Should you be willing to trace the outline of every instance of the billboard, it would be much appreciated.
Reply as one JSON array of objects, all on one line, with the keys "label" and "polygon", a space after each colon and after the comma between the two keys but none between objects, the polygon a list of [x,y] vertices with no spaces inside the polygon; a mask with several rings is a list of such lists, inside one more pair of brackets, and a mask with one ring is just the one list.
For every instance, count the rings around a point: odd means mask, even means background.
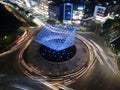
[{"label": "billboard", "polygon": [[100,6],[95,6],[94,15],[95,19],[101,21],[101,22],[105,22],[107,20],[108,16],[108,14],[106,17],[106,7]]},{"label": "billboard", "polygon": [[95,6],[94,15],[95,16],[99,16],[104,17],[105,15],[106,7],[100,6]]}]

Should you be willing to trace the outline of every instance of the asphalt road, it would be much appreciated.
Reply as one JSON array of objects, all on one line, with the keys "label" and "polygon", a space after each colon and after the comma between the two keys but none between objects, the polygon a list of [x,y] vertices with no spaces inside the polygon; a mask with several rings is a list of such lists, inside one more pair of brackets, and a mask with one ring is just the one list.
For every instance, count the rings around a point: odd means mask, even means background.
[{"label": "asphalt road", "polygon": [[[100,54],[104,53],[104,56],[102,57],[107,57],[105,58],[100,59],[103,61],[100,62],[97,58],[93,66],[90,68],[89,69],[82,78],[80,78],[74,83],[68,86],[76,90],[120,90],[120,87],[119,82],[120,84],[119,70],[118,70],[116,61],[114,57],[114,55],[109,48],[107,48],[104,44],[104,43],[103,39],[94,37],[94,34],[90,33],[78,33],[83,36],[88,40],[92,40],[97,43]],[[102,55],[100,56],[101,58],[102,56]]]},{"label": "asphalt road", "polygon": [[[24,41],[18,45],[18,48],[14,50],[10,53],[7,54],[0,57],[0,69],[1,67],[0,72],[0,90],[52,90],[39,82],[36,82],[32,80],[23,74],[18,66],[17,56],[19,52],[24,46],[26,44],[27,40]],[[36,28],[35,31],[32,32],[32,36],[30,37],[33,37],[36,31]],[[28,39],[30,39],[29,37]]]},{"label": "asphalt road", "polygon": [[[110,50],[110,49],[105,46],[103,40],[100,38],[98,38],[94,37],[94,34],[88,33],[83,33],[79,32],[80,35],[84,37],[92,43],[96,48],[97,53],[100,57],[102,61],[100,62],[97,58],[93,66],[89,68],[87,72],[80,78],[75,82],[67,86],[74,89],[75,90],[120,90],[120,84],[119,86],[120,81],[119,76],[119,71],[118,71],[116,62],[115,62],[113,53]],[[17,64],[17,55],[21,49],[27,43],[25,42],[21,44],[20,47],[11,53],[7,55],[0,57],[0,90],[1,88],[4,89],[13,88],[17,88],[17,90],[21,89],[36,90],[49,90],[48,88],[43,85],[42,85],[38,82],[33,81],[25,76],[25,74],[24,76],[18,67]],[[100,53],[103,52],[104,54],[104,55]],[[107,61],[106,59],[107,57]],[[35,33],[34,34],[35,36]]]}]

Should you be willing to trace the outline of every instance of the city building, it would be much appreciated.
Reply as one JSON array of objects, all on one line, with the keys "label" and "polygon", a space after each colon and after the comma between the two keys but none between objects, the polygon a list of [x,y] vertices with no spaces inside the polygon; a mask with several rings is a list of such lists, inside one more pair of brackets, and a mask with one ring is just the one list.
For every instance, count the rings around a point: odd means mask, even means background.
[{"label": "city building", "polygon": [[52,3],[49,3],[49,17],[55,19],[57,19],[58,20],[60,16],[60,10],[59,12],[60,8],[61,7],[57,6],[54,2],[50,2]]},{"label": "city building", "polygon": [[65,23],[72,20],[73,14],[73,4],[71,3],[64,3],[63,6],[63,22]]},{"label": "city building", "polygon": [[82,4],[74,4],[73,9],[73,15],[72,20],[72,24],[79,25],[80,24],[83,17],[84,13],[85,6]]},{"label": "city building", "polygon": [[96,5],[95,8],[93,16],[95,19],[96,20],[103,22],[105,22],[108,18],[108,12],[106,15],[106,10],[107,8],[103,6],[100,6]]},{"label": "city building", "polygon": [[104,22],[109,18],[114,19],[114,18],[117,14],[118,17],[120,12],[119,8],[120,6],[118,1],[114,0],[114,1],[105,2],[103,3],[101,2],[96,4],[95,7],[93,15],[95,19],[99,21]]},{"label": "city building", "polygon": [[41,15],[47,18],[49,18],[49,8],[48,4],[50,3],[43,1],[41,1],[39,7],[39,11]]}]

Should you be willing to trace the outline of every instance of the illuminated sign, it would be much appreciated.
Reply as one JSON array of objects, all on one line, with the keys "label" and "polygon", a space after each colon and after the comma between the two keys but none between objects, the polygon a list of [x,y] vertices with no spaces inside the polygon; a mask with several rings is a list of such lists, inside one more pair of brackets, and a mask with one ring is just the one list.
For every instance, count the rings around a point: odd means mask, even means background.
[{"label": "illuminated sign", "polygon": [[106,7],[100,6],[95,6],[94,15],[95,16],[99,16],[104,17],[105,15],[105,13]]},{"label": "illuminated sign", "polygon": [[107,19],[109,17],[105,15],[106,7],[100,6],[95,6],[94,15],[95,19],[101,21],[101,22],[105,22]]},{"label": "illuminated sign", "polygon": [[73,4],[69,3],[64,3],[64,7],[63,20],[71,20],[72,18],[72,17],[73,11],[72,13],[73,9]]}]

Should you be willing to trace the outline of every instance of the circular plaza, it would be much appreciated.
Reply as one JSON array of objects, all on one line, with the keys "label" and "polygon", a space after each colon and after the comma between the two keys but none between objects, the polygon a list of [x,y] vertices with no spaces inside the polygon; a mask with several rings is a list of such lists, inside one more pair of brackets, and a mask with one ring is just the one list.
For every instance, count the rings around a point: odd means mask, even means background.
[{"label": "circular plaza", "polygon": [[[55,60],[51,61],[44,58],[40,52],[39,50],[41,49],[39,48],[43,46],[38,43],[34,41],[33,40],[29,47],[25,50],[24,55],[23,57],[27,65],[32,65],[32,67],[37,68],[38,71],[43,75],[53,77],[57,77],[66,75],[71,74],[78,71],[88,64],[89,56],[89,54],[88,49],[84,43],[77,39],[76,39],[75,43],[76,51],[75,55],[70,59],[65,61],[57,61],[57,59],[55,63]],[[48,58],[50,57],[45,57]]]},{"label": "circular plaza", "polygon": [[[76,34],[70,33],[70,37],[72,36],[72,38],[66,38],[65,37],[66,36],[57,36],[57,35],[61,35],[65,34],[66,35],[66,32],[59,32],[59,33],[52,35],[55,37],[51,37],[51,36],[51,33],[49,39],[48,36],[44,34],[44,36],[40,37],[40,35],[34,37],[28,41],[28,42],[24,48],[21,51],[18,56],[19,64],[19,66],[23,73],[29,77],[36,80],[42,79],[49,80],[64,80],[72,78],[76,78],[78,75],[78,77],[84,73],[90,65],[89,64],[91,56],[90,57],[90,52],[89,48],[84,41],[83,42],[80,38],[76,37]],[[36,40],[36,37],[37,37],[38,43]],[[51,39],[54,39],[54,43]],[[73,42],[71,44],[71,41],[75,41]],[[40,40],[38,40],[39,39],[41,39],[41,43]],[[68,42],[66,41],[64,40],[68,40]],[[56,47],[57,44],[58,44],[58,46]],[[74,40],[72,39],[73,37],[74,39]],[[67,48],[64,47],[67,46]],[[54,32],[56,33],[55,30]],[[44,41],[42,40],[45,39]],[[66,44],[63,43],[65,42]],[[52,33],[53,34],[53,30]],[[63,37],[65,38],[61,38]],[[50,42],[52,41],[52,43]],[[56,45],[56,41],[57,43]],[[59,45],[58,43],[60,43]],[[47,37],[44,37],[45,36]],[[50,46],[47,46],[48,45]]]}]

